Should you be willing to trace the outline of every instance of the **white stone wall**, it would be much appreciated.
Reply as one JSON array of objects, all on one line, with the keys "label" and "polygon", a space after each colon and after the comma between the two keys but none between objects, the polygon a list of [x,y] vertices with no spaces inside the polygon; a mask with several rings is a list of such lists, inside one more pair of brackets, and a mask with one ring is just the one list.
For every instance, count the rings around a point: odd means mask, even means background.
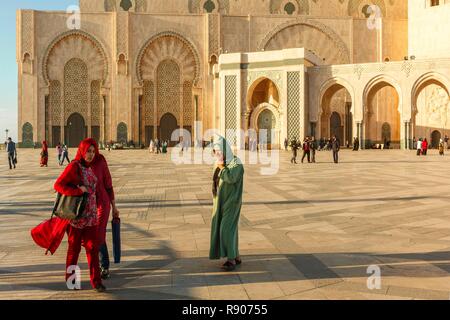
[{"label": "white stone wall", "polygon": [[429,7],[430,0],[409,0],[409,56],[414,56],[418,59],[433,58],[443,58],[449,56],[450,48],[450,17],[450,0],[440,0],[440,6]]}]

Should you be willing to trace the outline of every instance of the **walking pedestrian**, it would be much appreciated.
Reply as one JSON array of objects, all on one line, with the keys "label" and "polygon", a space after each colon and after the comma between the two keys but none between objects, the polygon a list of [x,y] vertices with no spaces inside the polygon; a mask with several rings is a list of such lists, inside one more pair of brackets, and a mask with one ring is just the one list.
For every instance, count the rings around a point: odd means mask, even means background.
[{"label": "walking pedestrian", "polygon": [[239,241],[238,236],[238,228],[242,203],[244,168],[240,159],[233,155],[231,148],[225,138],[217,136],[213,146],[214,154],[216,158],[216,166],[213,177],[213,184],[212,188],[213,198],[213,213],[211,227],[211,238],[209,258],[212,260],[216,260],[227,257],[227,261],[223,264],[222,268],[227,271],[232,271],[243,262],[240,257],[238,245]]},{"label": "walking pedestrian", "polygon": [[333,152],[333,157],[334,163],[338,164],[339,160],[340,143],[339,139],[335,136],[334,135],[331,141],[331,148]]},{"label": "walking pedestrian", "polygon": [[106,159],[99,151],[97,143],[94,139],[87,139],[85,143],[94,146],[95,151],[95,155],[92,161],[91,166],[93,172],[97,178],[96,191],[97,215],[98,219],[98,231],[97,231],[99,251],[100,271],[101,278],[104,280],[110,278],[110,261],[107,243],[106,242],[106,234],[110,213],[112,207],[113,218],[119,218],[119,211],[116,206],[114,192],[111,175]]},{"label": "walking pedestrian", "polygon": [[69,267],[78,265],[78,260],[82,244],[85,248],[90,272],[90,281],[93,288],[98,292],[103,292],[107,289],[103,285],[100,273],[98,242],[98,219],[96,194],[97,178],[92,169],[91,164],[95,157],[95,147],[89,139],[82,141],[79,146],[77,154],[74,161],[67,166],[55,183],[54,188],[57,192],[67,196],[79,196],[86,194],[88,200],[82,217],[76,220],[71,220],[67,228],[68,238],[68,247],[66,263],[66,281],[73,275],[68,273]]},{"label": "walking pedestrian", "polygon": [[295,137],[291,142],[290,146],[292,151],[292,154],[291,163],[293,163],[297,164],[296,160],[297,156],[297,152],[299,148],[298,142],[297,141]]},{"label": "walking pedestrian", "polygon": [[46,141],[43,141],[42,144],[42,149],[40,155],[41,156],[40,161],[40,167],[44,167],[44,166],[48,167],[48,146]]},{"label": "walking pedestrian", "polygon": [[428,142],[426,138],[425,138],[422,143],[422,153],[425,157],[427,155],[428,147]]},{"label": "walking pedestrian", "polygon": [[439,154],[442,156],[444,156],[444,151],[445,145],[444,147],[444,142],[441,138],[440,140],[439,147]]},{"label": "walking pedestrian", "polygon": [[59,142],[56,147],[56,149],[58,160],[58,165],[61,165],[62,149],[61,143]]},{"label": "walking pedestrian", "polygon": [[13,142],[11,137],[10,136],[7,140],[6,150],[8,157],[9,167],[11,171],[13,168],[16,169],[17,157],[17,152],[15,143]]},{"label": "walking pedestrian", "polygon": [[287,151],[289,143],[288,144],[288,140],[289,139],[285,138],[284,143],[285,151]]},{"label": "walking pedestrian", "polygon": [[152,153],[154,152],[154,142],[152,138],[150,141],[149,148],[149,152]]},{"label": "walking pedestrian", "polygon": [[306,137],[304,141],[302,146],[303,154],[301,161],[303,163],[304,161],[304,159],[306,156],[309,164],[311,162],[310,155],[310,150],[309,137]]},{"label": "walking pedestrian", "polygon": [[69,153],[68,147],[64,144],[62,147],[62,152],[60,165],[63,166],[66,159],[69,165],[70,164]]},{"label": "walking pedestrian", "polygon": [[422,139],[420,138],[417,142],[416,146],[417,152],[417,156],[420,156],[422,153]]}]

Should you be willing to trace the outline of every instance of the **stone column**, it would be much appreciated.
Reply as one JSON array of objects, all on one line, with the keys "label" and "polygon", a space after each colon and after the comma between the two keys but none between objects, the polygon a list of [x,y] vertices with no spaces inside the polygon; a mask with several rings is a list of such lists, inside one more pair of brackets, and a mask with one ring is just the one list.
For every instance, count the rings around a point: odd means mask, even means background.
[{"label": "stone column", "polygon": [[102,141],[102,143],[105,143],[105,130],[106,122],[105,115],[106,101],[106,97],[105,95],[101,95],[101,99],[100,124],[100,141]]},{"label": "stone column", "polygon": [[360,144],[359,149],[362,150],[366,148],[365,143],[367,142],[365,141],[364,126],[362,120],[361,122],[357,122],[357,134],[359,141]]},{"label": "stone column", "polygon": [[317,122],[310,122],[311,134],[312,137],[316,137],[316,130]]}]

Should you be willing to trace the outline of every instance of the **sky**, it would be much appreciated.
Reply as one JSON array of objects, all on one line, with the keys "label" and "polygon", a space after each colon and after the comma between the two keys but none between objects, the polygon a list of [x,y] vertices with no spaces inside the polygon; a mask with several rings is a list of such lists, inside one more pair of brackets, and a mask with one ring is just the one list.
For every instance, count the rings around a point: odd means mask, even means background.
[{"label": "sky", "polygon": [[1,46],[0,55],[0,94],[0,142],[7,136],[5,130],[9,129],[9,135],[14,141],[18,140],[17,116],[18,112],[17,94],[18,90],[17,73],[18,68],[16,60],[16,10],[21,9],[50,10],[65,10],[71,5],[78,5],[78,0],[29,0],[27,1],[16,0],[12,1],[1,1],[2,9],[0,12],[0,42]]}]

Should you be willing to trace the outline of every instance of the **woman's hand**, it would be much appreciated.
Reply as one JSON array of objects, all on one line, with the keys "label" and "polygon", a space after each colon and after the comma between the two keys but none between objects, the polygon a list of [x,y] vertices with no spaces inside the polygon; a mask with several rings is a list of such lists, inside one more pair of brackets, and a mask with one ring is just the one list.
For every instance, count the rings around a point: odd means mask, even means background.
[{"label": "woman's hand", "polygon": [[119,218],[119,209],[118,211],[117,207],[114,206],[112,210],[113,214],[113,218]]},{"label": "woman's hand", "polygon": [[83,193],[88,193],[88,190],[86,186],[79,186],[79,189],[83,191]]}]

